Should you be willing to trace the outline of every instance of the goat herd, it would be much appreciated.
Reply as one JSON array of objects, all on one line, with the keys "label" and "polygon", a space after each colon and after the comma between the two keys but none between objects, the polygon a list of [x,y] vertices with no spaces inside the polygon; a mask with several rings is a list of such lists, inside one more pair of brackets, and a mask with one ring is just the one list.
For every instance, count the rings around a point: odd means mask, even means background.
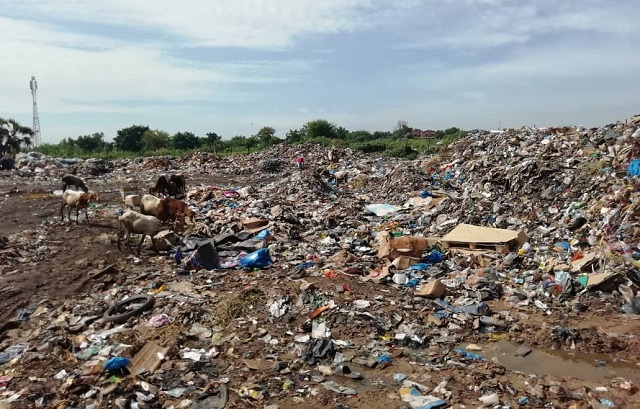
[{"label": "goat herd", "polygon": [[[150,186],[147,193],[142,195],[128,192],[121,186],[119,190],[126,209],[118,212],[118,230],[117,245],[120,250],[120,241],[124,232],[126,231],[126,242],[130,247],[130,237],[131,233],[142,235],[137,250],[139,253],[146,236],[150,236],[153,249],[157,252],[153,237],[165,228],[162,223],[173,222],[173,230],[181,228],[185,224],[185,217],[192,221],[196,215],[183,200],[179,200],[174,196],[184,196],[186,184],[184,175],[176,174],[168,178],[162,174],[154,185]],[[87,211],[90,201],[98,201],[98,193],[89,190],[82,179],[72,174],[65,174],[62,178],[63,185],[62,202],[60,214],[64,222],[64,209],[68,206],[68,219],[71,220],[71,210],[76,209],[76,224],[78,223],[79,211],[84,210],[87,221],[90,227]],[[74,186],[77,190],[69,190],[68,186]],[[138,206],[141,212],[133,211]]]}]

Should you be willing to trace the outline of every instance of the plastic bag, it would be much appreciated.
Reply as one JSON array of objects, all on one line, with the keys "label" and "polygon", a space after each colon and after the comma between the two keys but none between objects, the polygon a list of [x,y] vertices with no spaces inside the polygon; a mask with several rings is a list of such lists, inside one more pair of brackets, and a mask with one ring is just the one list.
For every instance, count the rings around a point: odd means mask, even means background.
[{"label": "plastic bag", "polygon": [[240,260],[240,263],[243,268],[262,268],[267,267],[273,264],[273,262],[269,254],[269,249],[263,248],[258,250],[247,255]]}]

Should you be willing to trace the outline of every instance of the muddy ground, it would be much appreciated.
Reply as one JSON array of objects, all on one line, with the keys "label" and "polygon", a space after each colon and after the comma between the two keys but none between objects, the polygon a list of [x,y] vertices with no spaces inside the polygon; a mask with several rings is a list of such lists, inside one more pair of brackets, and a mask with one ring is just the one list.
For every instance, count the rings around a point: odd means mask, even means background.
[{"label": "muddy ground", "polygon": [[[273,361],[263,359],[274,351],[254,333],[259,328],[268,328],[270,334],[286,343],[288,332],[298,334],[308,317],[290,314],[280,322],[270,318],[265,307],[255,313],[260,325],[232,321],[224,329],[238,334],[243,341],[223,351],[210,369],[210,378],[229,378],[229,407],[260,407],[273,403],[282,408],[404,408],[398,392],[399,384],[393,378],[395,373],[404,373],[412,380],[435,388],[444,380],[450,395],[446,400],[453,407],[479,407],[478,398],[489,391],[499,390],[503,402],[518,408],[517,399],[529,396],[529,407],[588,407],[589,401],[595,408],[600,397],[610,399],[619,407],[640,407],[640,396],[619,377],[640,384],[640,326],[638,321],[619,313],[619,300],[611,295],[600,294],[580,300],[589,307],[586,312],[553,308],[550,315],[532,306],[518,309],[501,301],[489,302],[493,312],[507,311],[517,321],[506,335],[481,334],[471,329],[454,330],[443,324],[440,330],[449,337],[448,343],[433,339],[427,348],[394,347],[393,362],[389,367],[372,369],[355,366],[364,376],[364,380],[333,379],[358,391],[357,396],[341,396],[317,386],[315,394],[299,393],[295,390],[314,386],[314,381],[294,372],[273,372]],[[127,249],[119,250],[110,238],[116,233],[115,210],[120,202],[117,184],[100,184],[100,206],[90,211],[91,224],[59,221],[60,198],[52,194],[58,183],[31,185],[27,183],[15,190],[15,180],[0,179],[0,215],[0,236],[18,234],[30,238],[36,247],[21,258],[0,265],[0,336],[4,346],[37,326],[32,320],[21,322],[15,319],[18,309],[45,305],[70,310],[117,285],[148,286],[151,281],[188,280],[197,285],[208,285],[215,300],[247,288],[258,289],[265,299],[275,292],[297,296],[302,282],[287,277],[288,271],[277,268],[245,274],[234,272],[224,275],[176,277],[169,256],[157,256],[145,246],[138,263]],[[37,398],[46,396],[44,407],[64,407],[80,399],[84,389],[59,391],[62,381],[53,378],[60,369],[78,366],[68,352],[69,345],[42,344],[43,355],[17,368],[0,372],[14,376],[10,390],[27,390],[11,407],[32,407]],[[379,308],[390,313],[403,304],[405,320],[427,322],[433,307],[429,301],[415,301],[409,291],[386,284],[362,283],[356,277],[341,275],[337,278],[320,276],[304,278],[332,295],[337,305],[347,305],[356,299],[372,299],[378,294],[386,300]],[[365,317],[335,314],[330,317],[332,337],[365,346],[371,340],[370,324]],[[444,364],[453,344],[464,347],[471,343],[481,347],[476,353],[487,356],[488,360],[477,363],[464,362],[460,367]],[[172,376],[178,379],[189,371],[169,362],[163,365],[165,377],[158,375],[155,382],[170,390]],[[261,385],[270,395],[260,402],[241,397],[238,391],[242,385]],[[186,175],[189,182],[234,186],[245,184],[246,180],[212,179],[204,175]],[[166,332],[155,337],[171,347],[174,355],[189,341]],[[554,339],[552,328],[558,324],[578,333],[572,344]],[[512,347],[525,343],[535,350],[527,358],[514,358]],[[93,278],[88,273],[110,264],[115,264],[117,273]],[[114,407],[116,396],[126,396],[132,392],[125,387],[104,400],[103,407]],[[121,333],[118,337],[139,349],[142,343],[133,333]],[[280,343],[277,360],[294,362],[295,353],[284,353]],[[181,311],[182,322],[197,320],[198,311]],[[336,293],[336,285],[345,285],[349,291]],[[378,339],[393,345],[393,340],[381,335]],[[305,366],[304,371],[312,375],[319,373]],[[295,380],[295,387],[288,386],[287,379]],[[255,185],[270,180],[251,180]],[[105,307],[96,301],[97,310]],[[343,353],[348,357],[352,352],[347,349]]]}]

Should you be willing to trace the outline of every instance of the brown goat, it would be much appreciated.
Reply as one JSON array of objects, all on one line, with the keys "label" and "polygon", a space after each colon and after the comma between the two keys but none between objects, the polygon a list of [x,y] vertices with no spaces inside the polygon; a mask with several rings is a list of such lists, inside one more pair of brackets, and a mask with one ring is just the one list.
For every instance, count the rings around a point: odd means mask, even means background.
[{"label": "brown goat", "polygon": [[162,221],[166,221],[168,220],[175,221],[182,215],[186,216],[191,221],[193,221],[196,215],[187,205],[184,201],[172,198],[165,198],[161,200],[156,209],[156,213],[158,218]]}]

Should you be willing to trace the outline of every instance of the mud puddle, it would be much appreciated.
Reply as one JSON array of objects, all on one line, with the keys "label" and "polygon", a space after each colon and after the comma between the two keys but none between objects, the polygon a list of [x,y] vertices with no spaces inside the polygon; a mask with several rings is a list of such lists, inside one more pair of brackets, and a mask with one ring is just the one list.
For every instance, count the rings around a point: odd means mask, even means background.
[{"label": "mud puddle", "polygon": [[531,353],[524,357],[516,356],[516,352],[520,346],[504,340],[482,346],[482,351],[473,351],[487,359],[495,359],[508,370],[531,374],[574,378],[598,382],[617,377],[621,377],[636,383],[640,382],[640,367],[635,362],[623,360],[615,360],[609,355],[582,353],[578,351],[548,350],[530,347]]}]

